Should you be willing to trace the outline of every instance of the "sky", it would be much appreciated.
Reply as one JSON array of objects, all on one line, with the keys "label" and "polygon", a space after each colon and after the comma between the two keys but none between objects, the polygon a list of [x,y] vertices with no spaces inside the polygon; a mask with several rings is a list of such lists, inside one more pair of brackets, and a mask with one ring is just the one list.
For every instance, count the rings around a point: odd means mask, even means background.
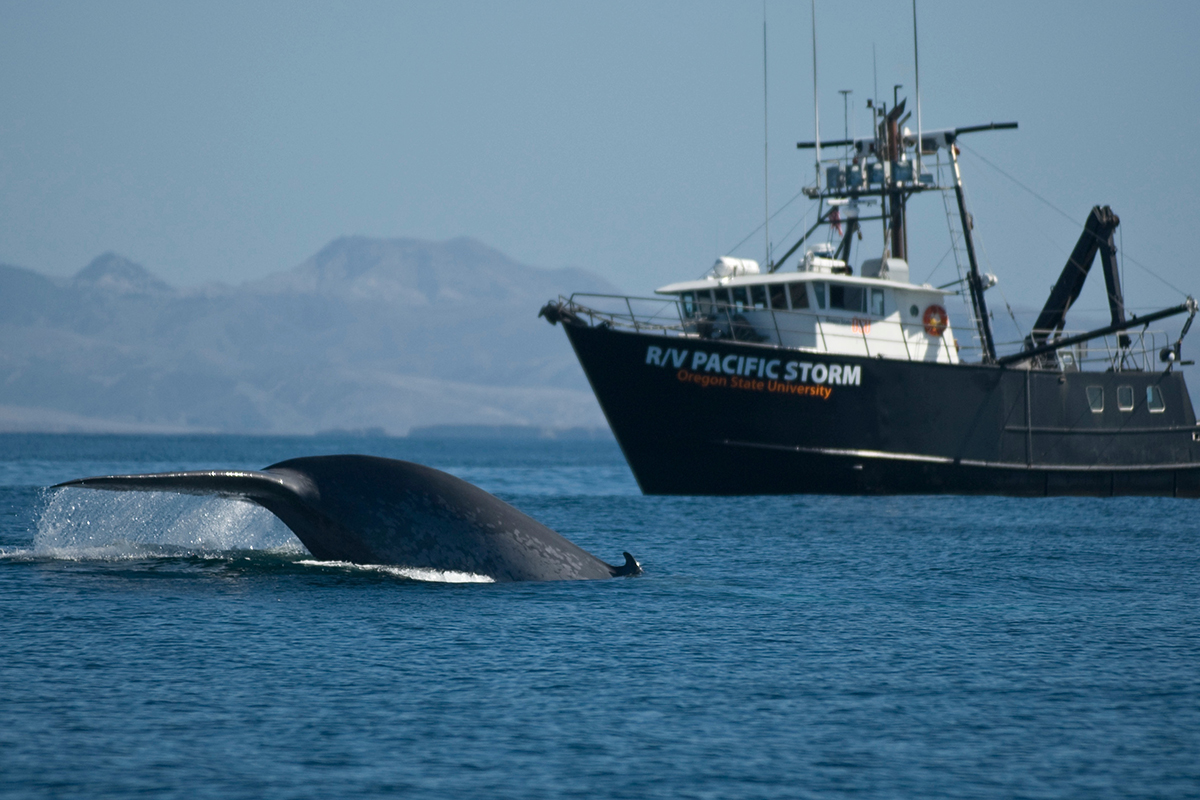
[{"label": "sky", "polygon": [[[794,145],[813,136],[813,59],[810,3],[767,0],[768,192],[764,184],[763,2],[304,2],[0,2],[0,261],[59,276],[71,275],[106,250],[128,256],[175,285],[236,284],[296,266],[338,235],[478,239],[529,265],[586,268],[633,294],[703,273],[718,255],[765,256],[761,231],[765,198],[775,212],[813,180],[812,155]],[[984,268],[1000,277],[995,295],[1017,308],[1040,308],[1093,204],[1109,204],[1119,214],[1129,307],[1149,311],[1200,291],[1191,224],[1200,202],[1200,56],[1196,49],[1200,3],[961,2],[918,0],[922,114],[925,129],[1017,120],[1020,130],[964,136],[963,170]],[[817,1],[818,95],[823,138],[839,138],[850,125],[865,134],[874,82],[890,105],[893,84],[915,105],[912,4],[877,0]],[[933,196],[910,204],[910,259],[914,280],[952,281],[942,203]],[[770,222],[776,252],[790,245],[808,204],[801,196]],[[1077,308],[1104,315],[1099,269]],[[842,89],[852,89],[850,123],[844,122]]]}]

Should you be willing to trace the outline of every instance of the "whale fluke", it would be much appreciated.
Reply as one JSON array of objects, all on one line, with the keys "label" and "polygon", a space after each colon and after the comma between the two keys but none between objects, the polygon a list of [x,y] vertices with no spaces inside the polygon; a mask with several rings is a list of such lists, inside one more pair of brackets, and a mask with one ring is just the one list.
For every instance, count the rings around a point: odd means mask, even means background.
[{"label": "whale fluke", "polygon": [[641,565],[626,551],[624,565],[611,566],[527,515],[472,484],[441,471],[411,462],[369,456],[341,455],[291,459],[257,471],[220,470],[92,477],[64,482],[53,488],[86,488],[117,491],[165,492],[238,498],[254,502],[279,517],[317,559],[393,565],[486,575],[496,581],[595,579],[640,574]]}]

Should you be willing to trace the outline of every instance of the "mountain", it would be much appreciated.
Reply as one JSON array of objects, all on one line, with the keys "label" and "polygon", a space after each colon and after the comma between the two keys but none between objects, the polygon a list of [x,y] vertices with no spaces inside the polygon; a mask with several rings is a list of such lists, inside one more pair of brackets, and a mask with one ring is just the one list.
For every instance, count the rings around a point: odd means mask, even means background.
[{"label": "mountain", "polygon": [[165,282],[152,275],[148,270],[110,251],[98,257],[73,277],[72,284],[77,287],[98,289],[104,291],[126,294],[154,294],[163,295],[172,293],[172,288]]},{"label": "mountain", "polygon": [[536,317],[539,306],[560,293],[617,291],[603,280],[582,270],[532,268],[470,238],[441,241],[348,237],[335,240],[296,268],[239,286],[178,290],[120,255],[103,254],[69,280],[56,280],[19,267],[0,265],[0,430],[195,431],[309,433],[321,430],[380,428],[397,435],[417,426],[456,424],[529,425],[554,428],[603,426],[603,418],[562,332]]}]

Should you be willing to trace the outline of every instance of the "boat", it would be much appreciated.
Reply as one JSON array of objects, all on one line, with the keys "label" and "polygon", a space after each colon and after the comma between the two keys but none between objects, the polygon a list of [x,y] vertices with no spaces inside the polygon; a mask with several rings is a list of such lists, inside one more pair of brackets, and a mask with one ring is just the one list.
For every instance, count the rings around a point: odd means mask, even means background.
[{"label": "boat", "polygon": [[[1200,430],[1182,371],[1182,343],[1199,308],[1193,298],[1143,317],[1126,313],[1114,237],[1120,219],[1108,206],[1095,206],[1038,319],[1021,341],[997,345],[986,293],[998,280],[980,270],[959,162],[961,137],[986,131],[1016,129],[1015,122],[916,132],[904,126],[905,100],[893,98],[892,108],[872,102],[872,135],[823,143],[799,142],[798,148],[817,150],[815,183],[802,191],[817,205],[815,223],[779,258],[766,262],[722,256],[704,276],[660,287],[653,298],[576,294],[546,303],[539,315],[562,325],[640,488],[646,494],[713,495],[808,494],[983,494],[1021,496],[1200,496]],[[907,214],[910,199],[941,197],[960,280],[943,287],[913,283],[907,252]],[[1110,325],[1079,333],[1066,331],[1064,322],[1099,254],[1111,317]],[[883,248],[853,263],[853,247],[867,223],[881,224]],[[968,296],[970,316],[959,333],[945,306],[958,291]],[[1149,327],[1168,317],[1188,315],[1177,338]]]}]

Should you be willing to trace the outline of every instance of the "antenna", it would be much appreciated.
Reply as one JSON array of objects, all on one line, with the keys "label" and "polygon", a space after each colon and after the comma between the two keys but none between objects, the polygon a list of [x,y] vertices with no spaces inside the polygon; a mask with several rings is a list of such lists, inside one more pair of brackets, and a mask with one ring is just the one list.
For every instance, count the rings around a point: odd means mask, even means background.
[{"label": "antenna", "polygon": [[[844,107],[844,138],[848,143],[851,142],[848,125],[848,97],[852,92],[852,90],[839,90],[839,93],[843,95]],[[847,154],[848,156],[850,144],[847,144]]]},{"label": "antenna", "polygon": [[917,25],[917,15],[916,0],[912,1],[913,12],[914,52],[915,81],[917,121],[918,128],[916,153],[917,169],[917,181],[920,182],[922,170],[922,148],[921,97],[919,79],[919,67]]},{"label": "antenna", "polygon": [[766,0],[763,0],[763,50],[764,94],[764,233],[766,258],[764,263],[770,269],[769,205],[768,130],[768,103],[767,80],[767,33]]},{"label": "antenna", "polygon": [[820,167],[821,158],[820,153],[819,118],[819,106],[817,90],[817,42],[815,12],[815,0],[811,0],[812,16],[813,63],[814,107],[814,135],[816,162],[815,166],[816,172],[816,187],[819,193],[821,184]]},{"label": "antenna", "polygon": [[[876,45],[873,41],[872,47],[873,63],[873,98],[875,107],[878,107],[878,91],[877,68]],[[874,118],[873,120],[873,128],[874,126]]]}]

